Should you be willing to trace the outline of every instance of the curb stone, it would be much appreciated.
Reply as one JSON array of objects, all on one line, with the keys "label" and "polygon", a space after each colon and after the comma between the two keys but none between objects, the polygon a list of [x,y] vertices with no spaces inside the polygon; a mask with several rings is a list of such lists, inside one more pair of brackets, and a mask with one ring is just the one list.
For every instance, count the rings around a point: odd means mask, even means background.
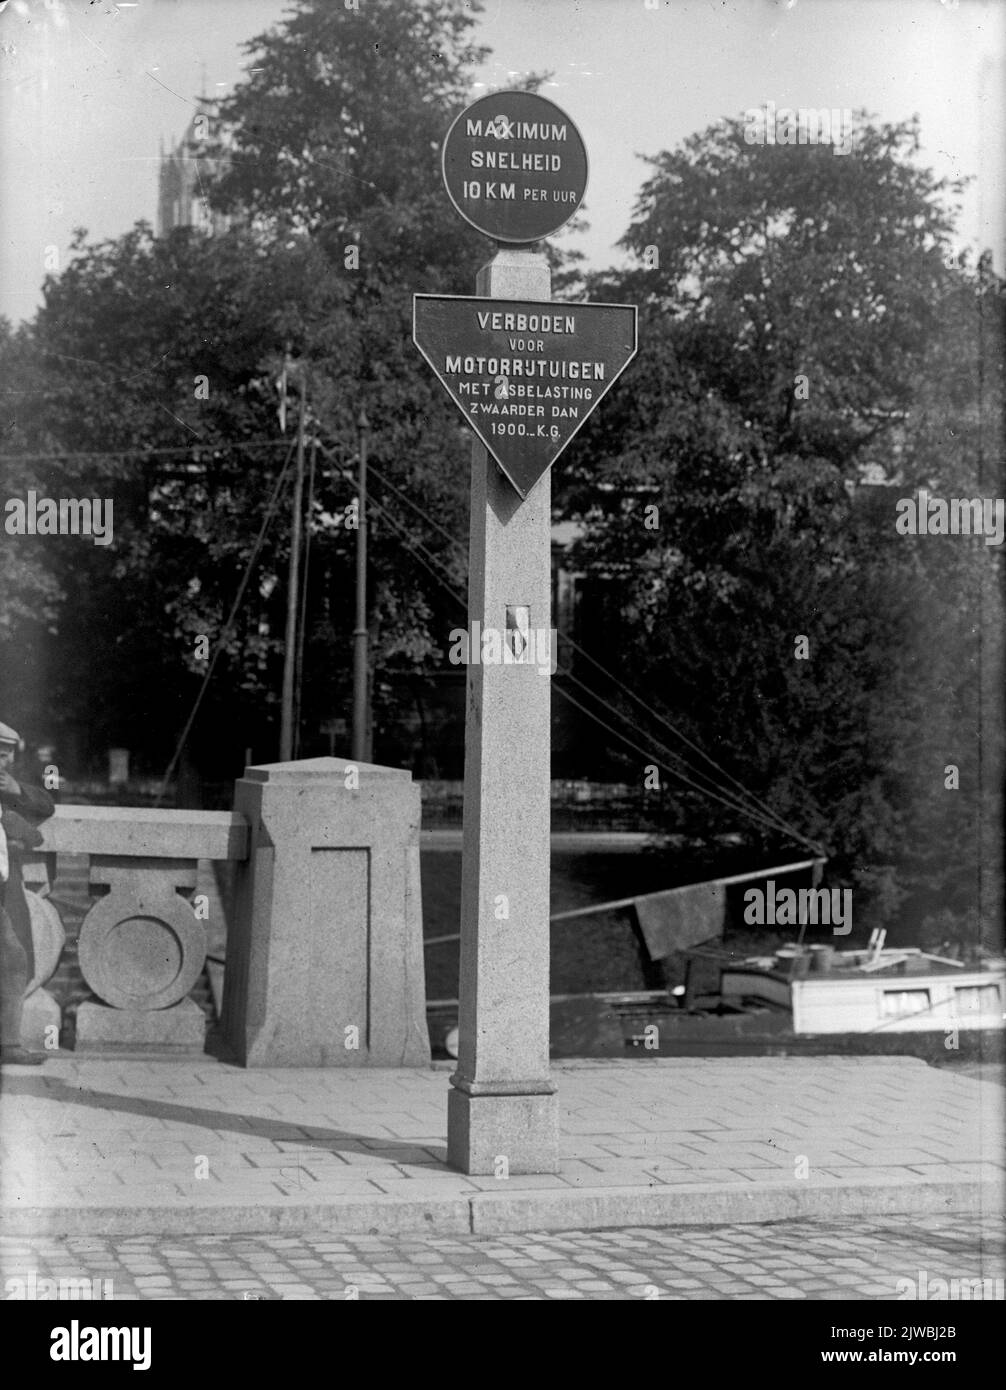
[{"label": "curb stone", "polygon": [[180,1235],[286,1233],[465,1235],[646,1226],[718,1225],[859,1216],[950,1214],[985,1216],[1004,1211],[1003,1191],[976,1180],[925,1180],[910,1182],[896,1177],[861,1182],[819,1181],[782,1187],[777,1183],[749,1183],[732,1187],[692,1183],[667,1187],[605,1187],[472,1194],[466,1197],[347,1199],[318,1203],[172,1207],[143,1205],[6,1209],[2,1221],[4,1236],[71,1235]]}]

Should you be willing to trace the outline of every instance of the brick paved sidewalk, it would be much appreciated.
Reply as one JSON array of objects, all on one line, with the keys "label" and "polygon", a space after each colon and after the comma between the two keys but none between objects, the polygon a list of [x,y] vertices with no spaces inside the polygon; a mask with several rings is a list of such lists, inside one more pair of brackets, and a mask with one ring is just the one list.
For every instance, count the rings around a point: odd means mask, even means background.
[{"label": "brick paved sidewalk", "polygon": [[448,1070],[244,1070],[207,1059],[176,1061],[78,1060],[63,1055],[37,1071],[5,1069],[0,1104],[0,1197],[5,1232],[25,1235],[301,1231],[456,1234],[814,1218],[873,1213],[988,1212],[1002,1209],[1002,1089],[910,1058],[746,1058],[568,1062],[554,1066],[561,1101],[562,1167],[560,1175],[470,1179],[444,1166]]}]

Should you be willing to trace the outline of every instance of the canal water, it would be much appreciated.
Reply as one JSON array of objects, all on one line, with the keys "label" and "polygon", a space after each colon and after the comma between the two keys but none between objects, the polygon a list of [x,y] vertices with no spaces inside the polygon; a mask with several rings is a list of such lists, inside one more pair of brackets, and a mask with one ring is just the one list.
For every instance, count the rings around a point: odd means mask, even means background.
[{"label": "canal water", "polygon": [[[550,912],[555,913],[662,889],[680,880],[664,856],[647,852],[648,836],[631,834],[572,833],[552,835]],[[649,962],[637,931],[634,910],[630,907],[552,924],[551,993],[558,994],[661,988],[663,974]],[[461,834],[456,831],[429,831],[422,835],[422,884],[425,938],[450,936],[459,932],[461,877]],[[433,1000],[458,997],[458,941],[448,941],[426,947],[426,998]]]}]

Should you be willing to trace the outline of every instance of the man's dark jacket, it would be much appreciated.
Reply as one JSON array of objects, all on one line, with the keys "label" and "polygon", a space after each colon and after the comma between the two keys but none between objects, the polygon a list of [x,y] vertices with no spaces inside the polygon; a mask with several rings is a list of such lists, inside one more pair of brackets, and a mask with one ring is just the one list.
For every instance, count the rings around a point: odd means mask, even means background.
[{"label": "man's dark jacket", "polygon": [[21,788],[20,796],[0,791],[0,805],[3,809],[2,826],[7,839],[9,863],[9,877],[6,883],[0,880],[0,908],[7,913],[14,931],[25,950],[28,958],[29,980],[34,970],[34,959],[30,915],[22,880],[22,866],[25,851],[37,848],[42,842],[43,836],[35,827],[54,813],[54,803],[46,791],[25,785],[16,778]]}]

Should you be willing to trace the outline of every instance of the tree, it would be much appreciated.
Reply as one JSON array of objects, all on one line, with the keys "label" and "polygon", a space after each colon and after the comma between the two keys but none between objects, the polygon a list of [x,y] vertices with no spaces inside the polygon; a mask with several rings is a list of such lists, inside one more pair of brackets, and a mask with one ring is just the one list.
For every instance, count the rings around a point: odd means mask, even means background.
[{"label": "tree", "polygon": [[232,225],[215,238],[184,229],[157,240],[141,225],[119,240],[90,246],[81,234],[69,270],[46,283],[46,303],[19,348],[31,386],[22,404],[26,448],[103,455],[49,466],[47,484],[115,491],[117,544],[113,552],[61,545],[48,570],[78,589],[77,604],[63,607],[53,708],[70,723],[86,727],[96,747],[121,740],[162,767],[202,681],[201,636],[225,648],[201,717],[204,757],[233,763],[247,744],[270,745],[279,680],[289,503],[282,497],[245,604],[232,631],[223,628],[283,460],[276,424],[275,380],[288,353],[307,380],[312,432],[321,439],[312,562],[305,715],[316,730],[348,697],[354,534],[336,523],[350,501],[357,415],[364,404],[373,427],[372,628],[375,669],[402,668],[416,679],[376,683],[378,735],[421,692],[425,671],[459,617],[430,578],[416,541],[463,587],[463,571],[441,535],[399,504],[397,496],[414,497],[447,532],[463,533],[467,462],[464,434],[410,341],[412,291],[466,289],[489,245],[455,217],[439,187],[438,144],[464,99],[470,66],[483,56],[470,42],[472,6],[453,0],[401,5],[374,0],[357,12],[304,0],[276,30],[251,43],[255,70],[223,106],[214,142],[193,150],[216,180],[213,197]]},{"label": "tree", "polygon": [[[917,165],[918,123],[876,127],[862,113],[855,152],[839,158],[828,147],[747,145],[741,121],[724,121],[654,159],[624,244],[637,260],[630,271],[594,277],[592,297],[641,303],[640,355],[623,384],[583,431],[581,449],[563,472],[563,501],[586,529],[575,560],[596,583],[611,585],[624,605],[624,622],[606,634],[605,663],[632,664],[634,689],[658,696],[692,737],[801,832],[828,847],[834,879],[856,885],[862,920],[889,923],[940,877],[942,900],[961,912],[972,899],[978,860],[977,803],[961,797],[951,818],[924,814],[942,794],[948,724],[964,761],[974,768],[980,749],[967,717],[977,698],[976,642],[983,639],[993,662],[1001,623],[1001,557],[979,542],[906,541],[894,531],[894,501],[926,479],[954,496],[973,496],[983,440],[986,495],[1002,495],[1002,480],[989,461],[1001,459],[1002,292],[949,265],[954,223],[945,201],[958,190]],[[986,595],[982,632],[962,620],[971,594]],[[707,831],[734,827],[737,815],[710,805]],[[974,329],[981,310],[989,326],[980,347]],[[982,363],[985,398],[975,391]]]},{"label": "tree", "polygon": [[[0,648],[0,666],[8,666],[13,656],[4,648],[15,636],[30,631],[41,634],[54,619],[62,595],[56,579],[37,555],[17,554],[14,544],[0,544]],[[31,383],[26,370],[27,354],[27,335],[24,329],[15,332],[7,320],[0,318],[0,379],[4,384],[3,451],[24,451],[25,435],[19,416],[19,404],[31,391]],[[38,477],[32,461],[22,465],[16,473],[0,454],[0,493],[5,501],[16,496],[19,488],[38,488]],[[0,515],[1,528],[6,515]]]}]

